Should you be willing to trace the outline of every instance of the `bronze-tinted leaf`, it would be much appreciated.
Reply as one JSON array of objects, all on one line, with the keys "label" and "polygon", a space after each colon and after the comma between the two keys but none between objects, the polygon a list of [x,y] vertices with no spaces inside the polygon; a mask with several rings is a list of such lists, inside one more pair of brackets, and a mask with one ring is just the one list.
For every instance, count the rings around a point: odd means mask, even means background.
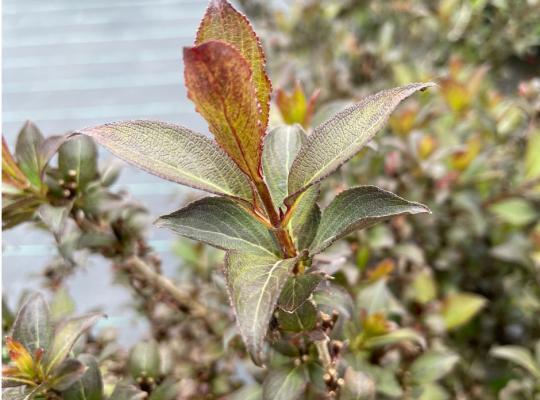
[{"label": "bronze-tinted leaf", "polygon": [[260,118],[263,128],[267,127],[269,112],[270,96],[272,89],[271,83],[265,70],[265,56],[260,41],[247,18],[235,9],[225,0],[212,0],[200,25],[197,34],[195,44],[199,45],[210,40],[221,40],[235,47],[248,62],[253,74],[253,82],[255,86],[257,96],[261,109],[261,114]]},{"label": "bronze-tinted leaf", "polygon": [[211,131],[220,145],[247,175],[257,182],[261,180],[260,164],[264,131],[260,122],[260,106],[256,96],[256,90],[252,82],[252,73],[249,65],[245,58],[232,46],[220,41],[208,41],[198,46],[184,49],[185,81],[188,91],[188,97],[195,103],[197,111],[205,118]]}]

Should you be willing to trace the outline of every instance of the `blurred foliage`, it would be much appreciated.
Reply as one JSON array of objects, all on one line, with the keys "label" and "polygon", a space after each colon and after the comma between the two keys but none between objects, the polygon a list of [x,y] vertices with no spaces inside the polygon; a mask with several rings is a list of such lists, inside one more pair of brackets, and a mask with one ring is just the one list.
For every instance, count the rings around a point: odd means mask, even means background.
[{"label": "blurred foliage", "polygon": [[[58,385],[58,371],[49,375],[32,340],[18,338],[16,328],[38,306],[46,316],[44,300],[35,296],[24,303],[16,318],[3,303],[3,329],[14,337],[5,341],[3,357],[9,368],[3,375],[34,382],[4,389],[5,398],[21,399],[32,385],[51,398],[82,399],[72,383],[88,387],[95,399],[199,399],[203,398],[258,399],[266,393],[279,393],[281,399],[324,398],[322,393],[335,393],[342,399],[540,399],[540,97],[540,24],[539,2],[532,0],[436,1],[298,1],[285,10],[262,0],[243,0],[246,10],[262,30],[277,91],[271,120],[312,127],[370,91],[412,81],[438,80],[440,89],[408,101],[390,118],[388,130],[367,148],[321,187],[326,201],[347,186],[374,184],[430,206],[432,215],[422,218],[400,218],[340,241],[313,262],[329,281],[310,274],[296,286],[308,293],[292,302],[284,298],[271,324],[271,372],[252,365],[233,323],[221,270],[223,252],[186,241],[178,241],[172,250],[183,263],[175,277],[175,286],[202,307],[193,309],[182,295],[156,284],[161,262],[146,241],[147,211],[111,187],[119,173],[116,165],[98,166],[96,147],[89,139],[45,138],[30,122],[20,132],[14,154],[3,144],[3,229],[28,221],[51,232],[58,246],[58,256],[43,272],[45,285],[55,293],[50,304],[51,322],[73,318],[74,308],[64,282],[90,254],[99,254],[109,261],[118,280],[132,289],[135,308],[150,322],[151,338],[125,351],[108,328],[79,340],[75,346],[65,385]],[[327,346],[336,369],[322,369],[318,346]],[[330,338],[319,337],[303,332],[321,328]],[[48,162],[58,150],[58,163]]]},{"label": "blurred foliage", "polygon": [[[428,384],[423,394],[414,394],[414,380],[402,370],[413,371],[407,357],[392,355],[392,350],[367,357],[371,366],[359,368],[378,381],[377,390],[382,398],[402,398],[404,382],[413,381],[413,398],[535,398],[540,395],[538,377],[530,362],[523,373],[489,355],[490,349],[500,343],[533,358],[535,343],[540,337],[540,241],[540,173],[539,168],[540,106],[540,24],[540,3],[533,1],[438,1],[350,1],[336,2],[315,0],[296,3],[286,10],[258,5],[259,24],[267,28],[267,40],[274,76],[281,73],[282,88],[292,87],[299,78],[309,90],[321,89],[312,126],[317,126],[336,110],[362,97],[369,90],[412,81],[437,80],[441,89],[407,102],[390,118],[388,132],[371,143],[376,152],[367,149],[335,174],[333,182],[322,189],[332,194],[352,185],[372,183],[428,205],[433,213],[429,218],[394,220],[388,225],[360,233],[338,252],[346,260],[335,277],[361,299],[374,289],[361,283],[386,271],[385,290],[390,299],[379,312],[363,316],[363,333],[384,331],[384,318],[416,331],[427,339],[427,348],[449,351],[460,359],[439,384]],[[399,381],[388,379],[387,356],[391,358]],[[274,121],[287,121],[286,114],[275,112]],[[388,257],[395,261],[392,273],[384,265]],[[516,363],[516,357],[500,355],[495,348],[492,353]],[[353,348],[361,346],[365,338],[351,342]]]}]

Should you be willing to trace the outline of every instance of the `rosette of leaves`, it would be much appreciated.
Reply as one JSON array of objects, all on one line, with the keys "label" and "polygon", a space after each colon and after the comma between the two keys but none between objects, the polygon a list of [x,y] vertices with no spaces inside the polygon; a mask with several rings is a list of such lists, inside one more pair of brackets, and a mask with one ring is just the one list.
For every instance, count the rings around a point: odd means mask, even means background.
[{"label": "rosette of leaves", "polygon": [[2,138],[2,221],[2,229],[7,229],[32,218],[39,206],[46,202],[48,188],[45,182],[45,171],[49,161],[65,141],[65,136],[53,136],[45,138],[38,128],[28,120],[22,128],[18,135],[14,155],[10,150],[4,138]]},{"label": "rosette of leaves", "polygon": [[[189,97],[208,124],[215,141],[181,126],[155,121],[134,121],[118,122],[83,129],[75,133],[88,135],[119,157],[157,176],[217,195],[196,201],[173,213],[159,218],[156,225],[168,228],[182,236],[203,242],[227,251],[225,272],[229,294],[241,335],[254,362],[262,366],[265,358],[264,340],[281,292],[288,286],[297,284],[296,279],[310,273],[312,258],[349,233],[369,227],[397,215],[427,213],[428,208],[373,186],[356,187],[342,192],[322,212],[318,205],[319,183],[355,155],[384,125],[392,111],[406,98],[433,85],[429,83],[416,83],[379,92],[347,108],[320,125],[309,135],[299,126],[268,128],[271,83],[265,71],[265,56],[259,40],[247,19],[224,0],[213,0],[210,4],[198,30],[195,45],[184,49],[185,79]],[[293,312],[305,303],[316,286],[308,283],[300,300],[286,301],[286,312]]]},{"label": "rosette of leaves", "polygon": [[[30,400],[36,398],[56,398],[66,391],[71,391],[74,385],[88,379],[89,374],[96,374],[95,360],[91,356],[83,355],[77,358],[72,357],[72,349],[79,337],[103,317],[102,313],[92,313],[64,320],[57,324],[53,324],[47,303],[40,294],[34,294],[29,296],[20,309],[14,321],[10,336],[6,337],[5,344],[9,356],[10,362],[2,368],[2,394],[4,399]],[[100,395],[85,397],[93,399],[101,399],[101,385],[94,388]]]}]

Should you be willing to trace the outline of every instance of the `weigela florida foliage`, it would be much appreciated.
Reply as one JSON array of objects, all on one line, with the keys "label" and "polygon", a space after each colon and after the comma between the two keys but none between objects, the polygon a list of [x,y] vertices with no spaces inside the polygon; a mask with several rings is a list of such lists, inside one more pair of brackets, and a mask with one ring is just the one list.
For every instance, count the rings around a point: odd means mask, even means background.
[{"label": "weigela florida foliage", "polygon": [[[181,126],[155,121],[134,121],[118,122],[84,129],[75,133],[89,135],[117,156],[157,176],[218,195],[201,199],[176,212],[159,218],[156,225],[167,227],[180,235],[226,250],[226,276],[229,294],[243,339],[254,361],[260,365],[264,362],[264,339],[273,313],[283,288],[294,276],[317,274],[316,266],[310,268],[313,257],[350,232],[368,227],[394,216],[430,212],[425,206],[402,199],[396,195],[373,186],[362,186],[343,191],[322,212],[317,204],[319,183],[356,154],[384,125],[389,116],[399,103],[417,91],[434,85],[430,83],[416,83],[379,92],[345,109],[314,129],[309,136],[300,126],[268,128],[271,83],[265,72],[265,56],[259,40],[247,19],[224,0],[214,0],[210,4],[198,30],[195,45],[184,49],[185,79],[189,97],[208,124],[215,141]],[[296,310],[309,297],[309,293],[291,309]]]}]

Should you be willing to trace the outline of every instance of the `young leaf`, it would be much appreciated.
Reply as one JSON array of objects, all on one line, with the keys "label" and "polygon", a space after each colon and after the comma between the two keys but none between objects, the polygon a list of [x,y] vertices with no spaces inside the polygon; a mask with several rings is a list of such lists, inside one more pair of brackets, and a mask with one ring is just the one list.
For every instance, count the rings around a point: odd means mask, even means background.
[{"label": "young leaf", "polygon": [[263,400],[272,400],[276,399],[285,400],[295,400],[300,399],[305,389],[307,382],[306,374],[303,367],[299,366],[290,370],[280,369],[274,369],[269,372],[266,377],[263,384]]},{"label": "young leaf", "polygon": [[68,355],[76,341],[81,335],[83,333],[94,325],[97,321],[103,317],[103,313],[95,312],[78,317],[69,319],[61,323],[56,329],[54,334],[54,338],[45,356],[44,363],[47,373],[53,371]]},{"label": "young leaf", "polygon": [[36,125],[29,121],[27,121],[19,133],[16,144],[15,153],[20,168],[34,187],[41,187],[41,174],[40,174],[43,161],[40,155],[39,147],[44,140],[44,137]]},{"label": "young leaf", "polygon": [[60,147],[58,155],[58,160],[59,168],[67,179],[72,178],[80,189],[85,189],[88,183],[95,179],[97,175],[97,149],[95,143],[91,138],[84,136],[76,136],[69,140]]},{"label": "young leaf", "polygon": [[281,292],[278,302],[278,306],[285,311],[292,312],[302,305],[309,297],[322,280],[323,276],[321,274],[307,273],[300,275],[290,277],[287,281]]},{"label": "young leaf", "polygon": [[50,343],[52,338],[53,330],[52,325],[50,320],[49,309],[45,300],[41,294],[37,293],[28,297],[28,298],[17,314],[13,327],[12,336],[15,340],[23,344],[29,352],[33,354],[38,348],[48,349]]},{"label": "young leaf", "polygon": [[197,201],[171,214],[160,217],[156,222],[156,226],[169,228],[179,235],[203,242],[224,250],[238,250],[246,252],[270,255],[280,254],[279,246],[269,229],[251,215],[239,205],[230,199],[218,197],[208,197]]},{"label": "young leaf", "polygon": [[347,108],[316,128],[314,132],[309,137],[292,165],[289,180],[289,197],[285,202],[290,205],[295,197],[302,191],[325,178],[356,154],[385,124],[389,116],[398,105],[402,101],[417,91],[435,85],[431,83],[415,83],[409,85],[382,91],[367,97],[360,102]]},{"label": "young leaf", "polygon": [[373,186],[361,186],[341,192],[323,212],[317,233],[311,245],[311,254],[320,253],[337,240],[358,229],[364,229],[395,216],[406,214],[430,213],[429,209],[421,204],[408,201],[392,193]]},{"label": "young leaf", "polygon": [[64,391],[62,393],[62,398],[65,400],[103,400],[103,383],[97,360],[93,356],[86,354],[82,354],[77,358],[87,367],[85,372],[77,381]]},{"label": "young leaf", "polygon": [[502,359],[508,360],[525,369],[538,379],[540,379],[540,366],[535,361],[530,351],[524,347],[512,345],[508,345],[502,346],[495,347],[490,350],[490,354],[495,357]]},{"label": "young leaf", "polygon": [[296,264],[296,259],[290,259],[282,260],[272,256],[266,255],[251,254],[238,251],[229,251],[226,258],[226,279],[231,303],[235,312],[238,326],[247,348],[253,359],[259,366],[262,362],[262,350],[264,338],[268,329],[268,325],[275,307],[282,288],[290,274],[290,269]]},{"label": "young leaf", "polygon": [[186,128],[176,125],[153,121],[146,121],[139,120],[113,123],[84,129],[78,132],[90,136],[117,156],[148,172],[168,180],[212,193],[242,199],[250,203],[252,196],[249,181],[230,158],[211,140]]},{"label": "young leaf", "polygon": [[308,100],[303,88],[299,81],[296,81],[293,91],[290,94],[281,89],[276,90],[275,101],[278,108],[285,123],[291,125],[297,123],[301,125],[305,128],[309,126],[313,115],[315,104],[319,95],[320,91],[316,90]]},{"label": "young leaf", "polygon": [[317,203],[319,196],[319,185],[315,185],[300,194],[293,205],[292,216],[288,226],[295,244],[300,251],[309,248],[317,232],[321,218],[321,211]]},{"label": "young leaf", "polygon": [[257,96],[261,109],[260,120],[264,131],[268,123],[270,98],[272,89],[270,80],[267,75],[265,69],[265,56],[260,41],[247,18],[232,7],[230,3],[225,0],[212,0],[202,20],[198,30],[195,44],[199,45],[212,40],[220,40],[225,42],[237,49],[249,64],[252,74]]},{"label": "young leaf", "polygon": [[62,391],[68,388],[78,380],[82,377],[86,370],[86,366],[80,361],[76,359],[70,358],[65,360],[52,372],[52,376],[53,375],[49,384],[54,390]]},{"label": "young leaf", "polygon": [[301,147],[307,138],[306,134],[300,125],[295,125],[291,126],[282,126],[271,130],[265,138],[264,143],[262,159],[262,165],[265,178],[267,183],[274,203],[278,208],[283,205],[283,201],[288,195],[288,182],[289,170]]},{"label": "young leaf", "polygon": [[233,47],[221,41],[208,41],[198,46],[190,48],[184,48],[185,82],[188,92],[188,96],[194,103],[198,112],[205,118],[211,131],[220,145],[245,173],[249,175],[254,181],[260,181],[260,165],[262,149],[262,140],[265,131],[260,122],[260,111],[255,88],[252,82],[252,73],[249,65],[245,58]]},{"label": "young leaf", "polygon": [[431,350],[430,350],[416,359],[411,366],[410,372],[413,381],[420,384],[433,382],[441,378],[449,372],[459,360],[459,357],[455,354]]}]

